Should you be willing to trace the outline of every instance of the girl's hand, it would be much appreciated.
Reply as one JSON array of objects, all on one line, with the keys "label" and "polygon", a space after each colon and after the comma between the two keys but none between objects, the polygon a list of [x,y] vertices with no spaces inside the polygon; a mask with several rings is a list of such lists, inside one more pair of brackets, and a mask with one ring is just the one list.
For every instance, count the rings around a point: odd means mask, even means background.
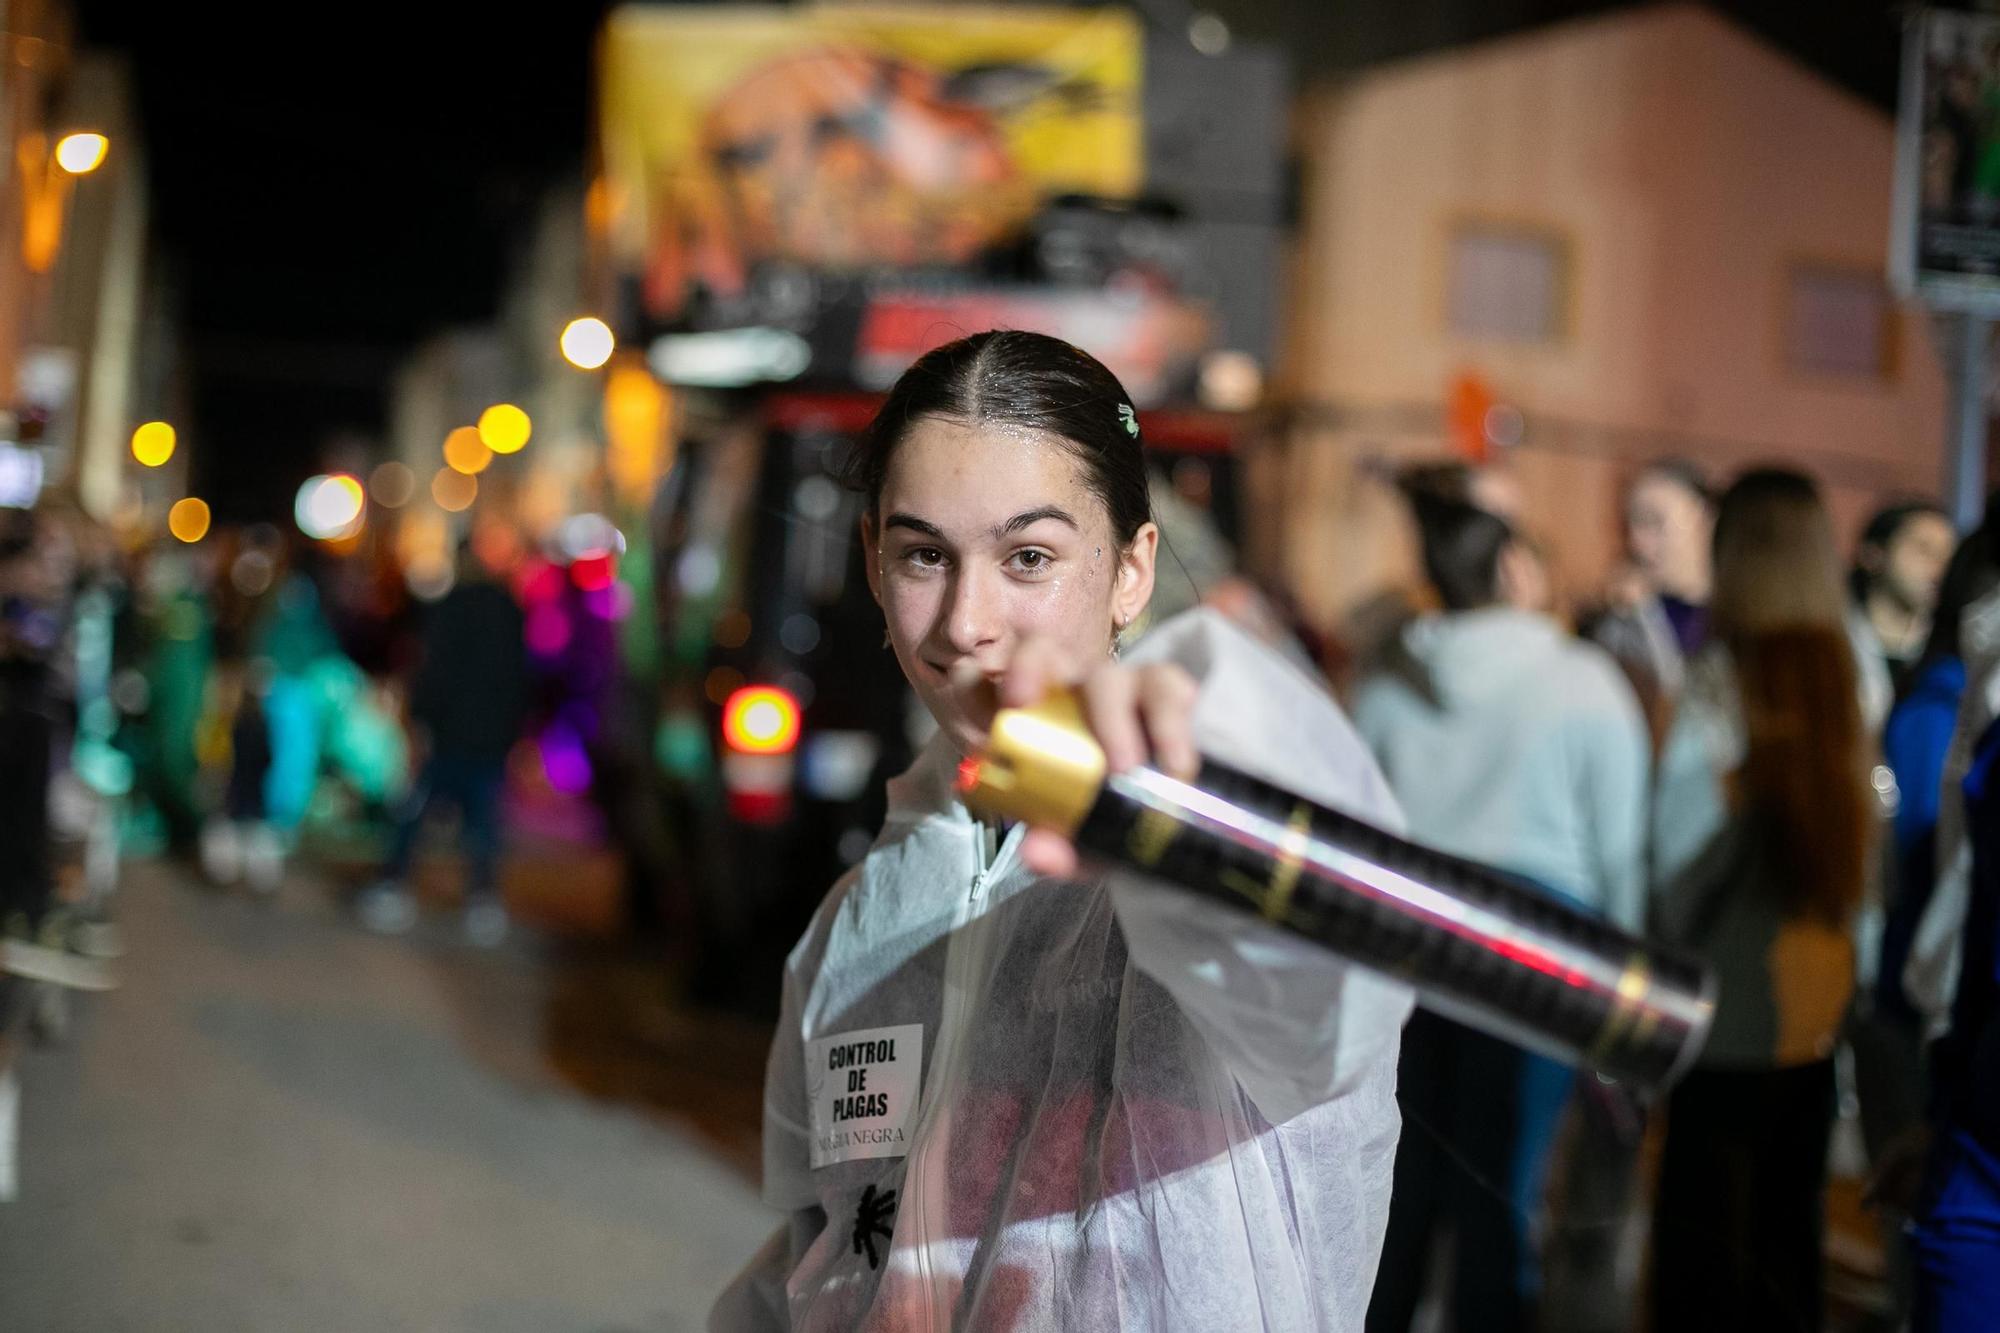
[{"label": "girl's hand", "polygon": [[[1149,763],[1174,777],[1191,780],[1200,765],[1191,730],[1198,685],[1185,670],[1169,663],[1130,667],[1107,658],[1079,671],[1049,639],[1027,639],[1018,646],[997,683],[1000,707],[1025,707],[1037,703],[1052,689],[1067,686],[1075,689],[1086,720],[1105,753],[1109,771],[1120,772]],[[1059,878],[1076,875],[1079,864],[1078,852],[1066,836],[1049,829],[1032,829],[1023,844],[1023,861],[1039,873]]]}]

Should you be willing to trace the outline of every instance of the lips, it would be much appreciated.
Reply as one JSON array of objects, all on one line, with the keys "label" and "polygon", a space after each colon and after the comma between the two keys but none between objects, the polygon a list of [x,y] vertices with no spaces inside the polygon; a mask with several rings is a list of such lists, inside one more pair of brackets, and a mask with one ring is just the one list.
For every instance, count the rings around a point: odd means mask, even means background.
[{"label": "lips", "polygon": [[1004,675],[1003,671],[982,669],[973,661],[965,659],[946,665],[937,663],[927,659],[920,659],[924,667],[946,682],[958,688],[968,688],[981,683],[997,685]]}]

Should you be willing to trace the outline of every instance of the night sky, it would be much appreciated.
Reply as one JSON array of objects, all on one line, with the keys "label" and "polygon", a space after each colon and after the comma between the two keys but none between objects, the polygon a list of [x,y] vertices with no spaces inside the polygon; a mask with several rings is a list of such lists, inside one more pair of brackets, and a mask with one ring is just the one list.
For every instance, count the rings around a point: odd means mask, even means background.
[{"label": "night sky", "polygon": [[[227,7],[79,0],[84,42],[129,54],[136,77],[161,258],[175,291],[179,362],[187,386],[193,482],[225,519],[274,517],[331,435],[382,430],[389,375],[415,342],[442,329],[491,317],[509,259],[525,239],[541,194],[551,181],[580,171],[589,132],[591,44],[607,0],[571,0],[527,6],[431,4],[323,6],[257,32]],[[1307,80],[1526,26],[1622,6],[1589,0],[1210,0],[1244,37],[1283,39]],[[1885,108],[1894,100],[1897,30],[1890,7],[1871,0],[1726,0],[1720,8]],[[1139,8],[1167,17],[1191,11],[1181,0],[1153,0]]]},{"label": "night sky", "polygon": [[318,23],[271,25],[263,58],[253,58],[236,6],[85,3],[85,40],[131,55],[147,147],[156,236],[175,294],[181,367],[190,393],[192,480],[225,517],[268,517],[312,464],[320,444],[339,431],[382,429],[388,376],[414,343],[441,329],[492,316],[508,259],[523,242],[544,188],[561,174],[579,172],[588,131],[591,42],[604,7],[598,0],[562,0],[528,23],[510,5],[447,6],[418,2],[402,6],[326,6]]}]

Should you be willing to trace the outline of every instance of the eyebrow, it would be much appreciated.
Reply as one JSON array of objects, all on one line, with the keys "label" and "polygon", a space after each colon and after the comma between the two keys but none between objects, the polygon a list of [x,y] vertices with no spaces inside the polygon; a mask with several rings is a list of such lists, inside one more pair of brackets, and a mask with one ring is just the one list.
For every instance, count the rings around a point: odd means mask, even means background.
[{"label": "eyebrow", "polygon": [[891,513],[883,525],[884,530],[899,528],[908,529],[936,540],[943,540],[944,535],[941,529],[927,521],[903,512]]},{"label": "eyebrow", "polygon": [[[1020,531],[1044,520],[1058,521],[1080,531],[1080,526],[1074,516],[1060,506],[1047,505],[1019,513],[990,530],[996,539]],[[943,541],[946,535],[935,524],[908,513],[899,511],[891,514],[883,523],[883,530],[900,528],[912,531],[934,540]]]},{"label": "eyebrow", "polygon": [[1061,522],[1080,532],[1080,526],[1069,512],[1059,506],[1046,505],[1017,514],[992,531],[998,537],[1021,531],[1042,520],[1053,520]]}]

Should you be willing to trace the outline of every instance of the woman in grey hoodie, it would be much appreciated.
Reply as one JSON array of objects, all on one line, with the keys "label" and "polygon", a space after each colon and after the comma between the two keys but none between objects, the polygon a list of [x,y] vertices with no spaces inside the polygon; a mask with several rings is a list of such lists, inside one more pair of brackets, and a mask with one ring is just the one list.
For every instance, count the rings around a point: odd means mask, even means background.
[{"label": "woman in grey hoodie", "polygon": [[[1409,624],[1386,664],[1356,692],[1354,720],[1406,811],[1412,836],[1446,851],[1512,873],[1633,929],[1642,919],[1648,732],[1633,691],[1609,656],[1542,613],[1540,565],[1499,517],[1448,498],[1415,490],[1411,495],[1428,575],[1445,609]],[[1459,1328],[1528,1327],[1540,1280],[1529,1240],[1556,1124],[1570,1085],[1569,1071],[1434,1015],[1419,1013],[1406,1028],[1399,1097],[1412,1127],[1399,1150],[1389,1232],[1369,1327],[1402,1333],[1422,1293],[1431,1232],[1450,1218],[1458,1231],[1453,1296]],[[1497,1199],[1451,1159],[1468,1159],[1486,1180],[1505,1181],[1508,1199]]]}]

